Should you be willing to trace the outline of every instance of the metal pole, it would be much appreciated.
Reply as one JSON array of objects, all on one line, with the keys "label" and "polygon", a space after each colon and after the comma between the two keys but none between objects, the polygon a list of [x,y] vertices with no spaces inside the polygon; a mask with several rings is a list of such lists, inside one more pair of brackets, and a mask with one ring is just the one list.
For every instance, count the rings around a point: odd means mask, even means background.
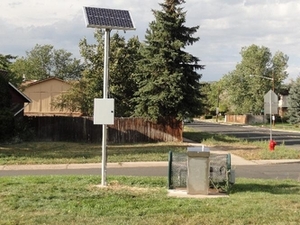
[{"label": "metal pole", "polygon": [[[109,51],[110,33],[110,29],[106,29],[105,32],[105,43],[104,50],[105,48],[104,57],[104,68],[103,87],[103,99],[105,99],[107,98],[108,90],[108,78],[109,58]],[[107,126],[106,124],[102,124],[102,177],[101,184],[102,186],[106,186],[107,185],[106,181],[107,167],[107,163],[106,158],[107,158],[106,154],[107,136]]]},{"label": "metal pole", "polygon": [[[274,71],[272,71],[272,83],[273,91],[275,94],[275,89],[274,76]],[[275,126],[275,117],[274,120],[271,122],[273,122],[273,126]],[[274,116],[275,116],[275,115],[274,114]],[[272,117],[272,119],[273,119],[273,118]]]},{"label": "metal pole", "polygon": [[272,139],[272,91],[270,91],[270,142]]},{"label": "metal pole", "polygon": [[220,87],[218,87],[218,92],[217,101],[216,114],[216,122],[218,122],[219,106],[219,103],[220,99],[219,94],[220,96]]},{"label": "metal pole", "polygon": [[172,166],[173,156],[172,151],[169,151],[168,166],[168,188],[170,189],[174,189],[172,179]]}]

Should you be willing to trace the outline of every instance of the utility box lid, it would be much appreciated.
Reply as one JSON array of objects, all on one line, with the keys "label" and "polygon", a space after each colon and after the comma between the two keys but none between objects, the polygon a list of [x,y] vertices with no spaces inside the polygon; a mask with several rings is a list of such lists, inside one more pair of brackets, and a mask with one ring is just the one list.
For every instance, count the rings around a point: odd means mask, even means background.
[{"label": "utility box lid", "polygon": [[190,157],[209,157],[210,155],[210,149],[207,147],[203,145],[202,146],[190,147],[187,148],[187,155]]}]

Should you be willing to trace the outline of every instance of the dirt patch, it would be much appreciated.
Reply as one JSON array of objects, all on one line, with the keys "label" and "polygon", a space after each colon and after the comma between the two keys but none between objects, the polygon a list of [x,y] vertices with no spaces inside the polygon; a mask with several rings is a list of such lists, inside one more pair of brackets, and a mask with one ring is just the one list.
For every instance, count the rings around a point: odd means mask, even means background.
[{"label": "dirt patch", "polygon": [[156,191],[160,188],[146,188],[140,187],[128,186],[120,184],[118,181],[110,181],[107,186],[97,185],[93,185],[91,188],[91,189],[98,188],[115,191],[126,191],[132,194],[139,194],[148,193],[152,191]]},{"label": "dirt patch", "polygon": [[246,159],[251,160],[259,159],[260,157],[260,153],[261,149],[259,147],[255,146],[242,145],[238,145],[234,144],[235,145],[226,145],[210,146],[211,150],[223,151],[229,153],[239,156]]}]

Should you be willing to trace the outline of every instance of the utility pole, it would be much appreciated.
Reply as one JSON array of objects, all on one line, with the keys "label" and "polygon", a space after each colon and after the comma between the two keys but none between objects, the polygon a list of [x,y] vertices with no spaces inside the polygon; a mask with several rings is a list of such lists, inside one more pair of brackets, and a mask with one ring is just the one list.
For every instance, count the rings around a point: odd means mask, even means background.
[{"label": "utility pole", "polygon": [[220,86],[218,86],[217,100],[216,115],[216,122],[218,122],[219,109],[220,95],[219,97],[220,93]]}]

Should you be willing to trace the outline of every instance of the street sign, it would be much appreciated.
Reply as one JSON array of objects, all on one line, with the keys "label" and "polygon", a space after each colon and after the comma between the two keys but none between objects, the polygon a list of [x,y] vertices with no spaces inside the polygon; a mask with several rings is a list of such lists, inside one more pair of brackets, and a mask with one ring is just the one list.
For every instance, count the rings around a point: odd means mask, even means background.
[{"label": "street sign", "polygon": [[275,91],[270,90],[269,92],[264,95],[264,113],[267,114],[278,114],[278,96],[273,92]]}]

